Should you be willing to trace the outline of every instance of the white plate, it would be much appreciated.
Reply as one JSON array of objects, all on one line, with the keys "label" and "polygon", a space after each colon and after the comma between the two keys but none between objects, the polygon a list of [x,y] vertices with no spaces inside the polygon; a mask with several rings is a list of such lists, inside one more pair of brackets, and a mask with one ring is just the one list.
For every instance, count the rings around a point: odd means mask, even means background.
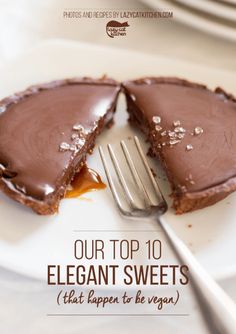
[{"label": "white plate", "polygon": [[[236,40],[236,30],[235,28],[219,22],[207,18],[199,15],[184,8],[179,6],[176,2],[176,4],[167,0],[143,0],[141,1],[155,9],[159,9],[171,10],[173,11],[174,19],[199,30],[212,35],[217,36],[230,41],[235,42]],[[232,12],[234,11],[232,8]]]},{"label": "white plate", "polygon": [[221,0],[221,2],[226,3],[232,5],[236,5],[236,0]]},{"label": "white plate", "polygon": [[216,2],[209,0],[176,0],[176,2],[184,5],[190,8],[196,9],[212,16],[215,15],[213,16],[219,17],[227,21],[230,20],[233,22],[236,22],[236,11],[223,3]]},{"label": "white plate", "polygon": [[[132,230],[159,230],[153,221],[134,221],[130,222],[121,218],[118,214],[108,189],[102,191],[90,193],[84,196],[87,200],[77,199],[63,200],[60,206],[60,211],[58,215],[50,217],[37,216],[30,210],[0,194],[0,265],[23,274],[42,279],[46,279],[46,268],[48,264],[59,263],[64,264],[73,262],[73,241],[80,237],[89,239],[93,237],[108,238],[124,238],[137,237],[143,240],[155,234],[146,232],[128,232]],[[235,74],[211,69],[205,67],[162,57],[158,57],[122,50],[57,40],[45,42],[8,65],[1,69],[0,93],[2,97],[24,88],[29,85],[54,79],[85,75],[97,77],[106,73],[119,80],[123,80],[148,75],[174,75],[205,83],[213,87],[219,84],[232,93],[236,93],[235,86]],[[191,248],[198,259],[216,279],[223,278],[236,273],[236,245],[235,241],[236,229],[236,194],[232,194],[230,197],[211,207],[198,211],[180,216],[175,216],[171,209],[166,215],[166,219],[176,232]],[[99,143],[115,142],[134,133],[127,123],[124,98],[120,98],[116,120],[116,125],[110,130],[101,135]],[[89,166],[93,167],[105,178],[96,148],[93,156],[89,158]],[[173,258],[170,252],[166,249],[162,262],[174,262]],[[165,182],[160,181],[164,191],[168,193],[168,188]],[[142,257],[134,261],[146,263]],[[104,232],[92,232],[92,230],[107,230]],[[79,232],[74,230],[89,230],[89,232]],[[154,168],[157,168],[153,160]]]}]

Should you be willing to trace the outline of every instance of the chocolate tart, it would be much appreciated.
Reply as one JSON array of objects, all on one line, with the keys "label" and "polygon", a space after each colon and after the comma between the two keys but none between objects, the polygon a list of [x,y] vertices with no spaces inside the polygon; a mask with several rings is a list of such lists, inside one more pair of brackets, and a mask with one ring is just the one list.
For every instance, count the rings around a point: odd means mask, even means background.
[{"label": "chocolate tart", "polygon": [[149,154],[159,158],[166,172],[172,188],[173,206],[178,214],[206,207],[217,202],[236,190],[236,101],[234,97],[220,88],[211,91],[206,86],[175,78],[150,77],[126,82],[122,85],[126,95],[130,122],[145,133],[151,145]]},{"label": "chocolate tart", "polygon": [[31,208],[39,214],[47,215],[57,212],[60,199],[64,197],[65,191],[73,178],[83,165],[87,154],[94,147],[96,136],[101,132],[105,125],[111,124],[115,110],[120,86],[115,80],[104,78],[100,79],[82,78],[75,79],[61,80],[30,87],[24,91],[13,95],[0,101],[0,189],[11,198]]}]

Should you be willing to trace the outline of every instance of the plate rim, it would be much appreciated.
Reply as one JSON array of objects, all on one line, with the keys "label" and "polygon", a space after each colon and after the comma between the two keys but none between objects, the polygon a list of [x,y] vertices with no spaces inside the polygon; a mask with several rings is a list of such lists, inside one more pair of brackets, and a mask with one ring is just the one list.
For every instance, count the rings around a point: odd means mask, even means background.
[{"label": "plate rim", "polygon": [[[191,11],[191,9],[195,9],[207,14],[213,15],[218,18],[224,19],[225,21],[229,21],[231,22],[236,20],[236,13],[234,14],[230,8],[222,3],[216,2],[217,3],[207,0],[204,4],[203,1],[181,0],[175,0],[177,4],[178,3],[190,8]],[[225,12],[224,12],[220,10],[225,10]]]},{"label": "plate rim", "polygon": [[215,22],[209,21],[190,12],[188,14],[186,9],[181,8],[177,8],[176,4],[166,2],[166,0],[140,0],[151,7],[156,9],[165,8],[174,8],[174,14],[173,16],[175,20],[186,25],[209,34],[210,35],[232,42],[236,42],[236,36],[235,29],[228,27],[226,27],[221,24]]}]

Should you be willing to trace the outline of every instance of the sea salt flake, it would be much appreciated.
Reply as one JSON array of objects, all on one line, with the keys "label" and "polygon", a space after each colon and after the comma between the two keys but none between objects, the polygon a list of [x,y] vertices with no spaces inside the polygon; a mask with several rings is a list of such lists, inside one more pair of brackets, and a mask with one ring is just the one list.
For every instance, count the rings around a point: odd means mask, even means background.
[{"label": "sea salt flake", "polygon": [[181,192],[186,192],[187,190],[186,186],[182,185],[184,186],[180,186],[180,189],[183,191]]},{"label": "sea salt flake", "polygon": [[180,126],[181,124],[179,120],[173,122],[174,127]]},{"label": "sea salt flake", "polygon": [[203,133],[203,129],[201,127],[197,126],[198,127],[195,127],[194,131],[194,135],[199,135]]},{"label": "sea salt flake", "polygon": [[186,147],[186,150],[189,151],[193,149],[193,148],[192,144],[188,144]]},{"label": "sea salt flake", "polygon": [[154,122],[152,123],[159,124],[161,123],[161,117],[157,116],[153,116],[152,121]]},{"label": "sea salt flake", "polygon": [[162,127],[158,125],[156,125],[155,128],[156,131],[160,132],[162,129]]},{"label": "sea salt flake", "polygon": [[187,178],[186,176],[186,180],[191,180],[193,178],[191,172],[188,176]]},{"label": "sea salt flake", "polygon": [[6,111],[6,107],[4,106],[0,106],[0,114]]},{"label": "sea salt flake", "polygon": [[76,124],[73,126],[73,130],[84,132],[84,127],[80,124]]},{"label": "sea salt flake", "polygon": [[181,141],[179,140],[170,140],[169,143],[171,145],[175,145]]},{"label": "sea salt flake", "polygon": [[182,127],[179,126],[177,127],[173,130],[177,133],[184,133],[187,131]]},{"label": "sea salt flake", "polygon": [[70,145],[70,151],[76,151],[77,150],[77,146],[75,145]]},{"label": "sea salt flake", "polygon": [[185,135],[184,133],[178,133],[177,136],[178,139],[183,139]]},{"label": "sea salt flake", "polygon": [[162,132],[161,134],[162,138],[164,136],[166,136],[167,132],[166,130]]},{"label": "sea salt flake", "polygon": [[193,184],[191,185],[195,184],[195,181],[193,179],[192,174],[189,174],[188,178],[187,176],[185,180],[191,184]]},{"label": "sea salt flake", "polygon": [[76,146],[80,146],[80,147],[84,145],[85,141],[85,139],[83,138],[77,138],[74,143]]},{"label": "sea salt flake", "polygon": [[175,138],[176,137],[176,133],[172,131],[170,131],[169,130],[168,135],[170,138]]},{"label": "sea salt flake", "polygon": [[71,137],[72,140],[77,139],[79,137],[78,133],[73,133]]},{"label": "sea salt flake", "polygon": [[70,149],[70,145],[68,143],[64,142],[62,142],[59,147],[59,150],[62,151],[68,151]]},{"label": "sea salt flake", "polygon": [[147,78],[144,80],[145,83],[149,85],[152,84],[152,80]]}]

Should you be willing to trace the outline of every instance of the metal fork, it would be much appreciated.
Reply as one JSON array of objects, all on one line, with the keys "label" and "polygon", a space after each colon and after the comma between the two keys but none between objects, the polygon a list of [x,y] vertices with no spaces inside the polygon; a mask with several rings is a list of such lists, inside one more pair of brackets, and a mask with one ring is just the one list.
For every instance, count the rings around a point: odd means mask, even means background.
[{"label": "metal fork", "polygon": [[[128,184],[127,176],[125,177],[117,157],[111,145],[107,145],[109,155],[119,182],[120,190],[115,184],[114,177],[109,170],[108,163],[105,156],[104,151],[100,145],[99,151],[108,182],[115,202],[121,214],[125,217],[149,217],[154,216],[158,224],[166,236],[174,252],[181,264],[187,265],[189,269],[190,281],[196,298],[198,302],[203,316],[210,332],[214,334],[236,334],[236,305],[214,280],[210,276],[202,267],[188,248],[165,221],[162,216],[168,209],[167,203],[149,166],[148,162],[137,137],[134,137],[134,147],[137,151],[142,163],[149,178],[154,192],[156,196],[155,200],[150,196],[148,187],[143,181],[143,177],[137,169],[125,142],[123,141],[120,142],[122,150],[133,180],[137,188],[137,193],[142,203],[141,207],[134,198],[133,194]],[[126,201],[125,207],[120,189],[122,190],[123,195]]]}]

